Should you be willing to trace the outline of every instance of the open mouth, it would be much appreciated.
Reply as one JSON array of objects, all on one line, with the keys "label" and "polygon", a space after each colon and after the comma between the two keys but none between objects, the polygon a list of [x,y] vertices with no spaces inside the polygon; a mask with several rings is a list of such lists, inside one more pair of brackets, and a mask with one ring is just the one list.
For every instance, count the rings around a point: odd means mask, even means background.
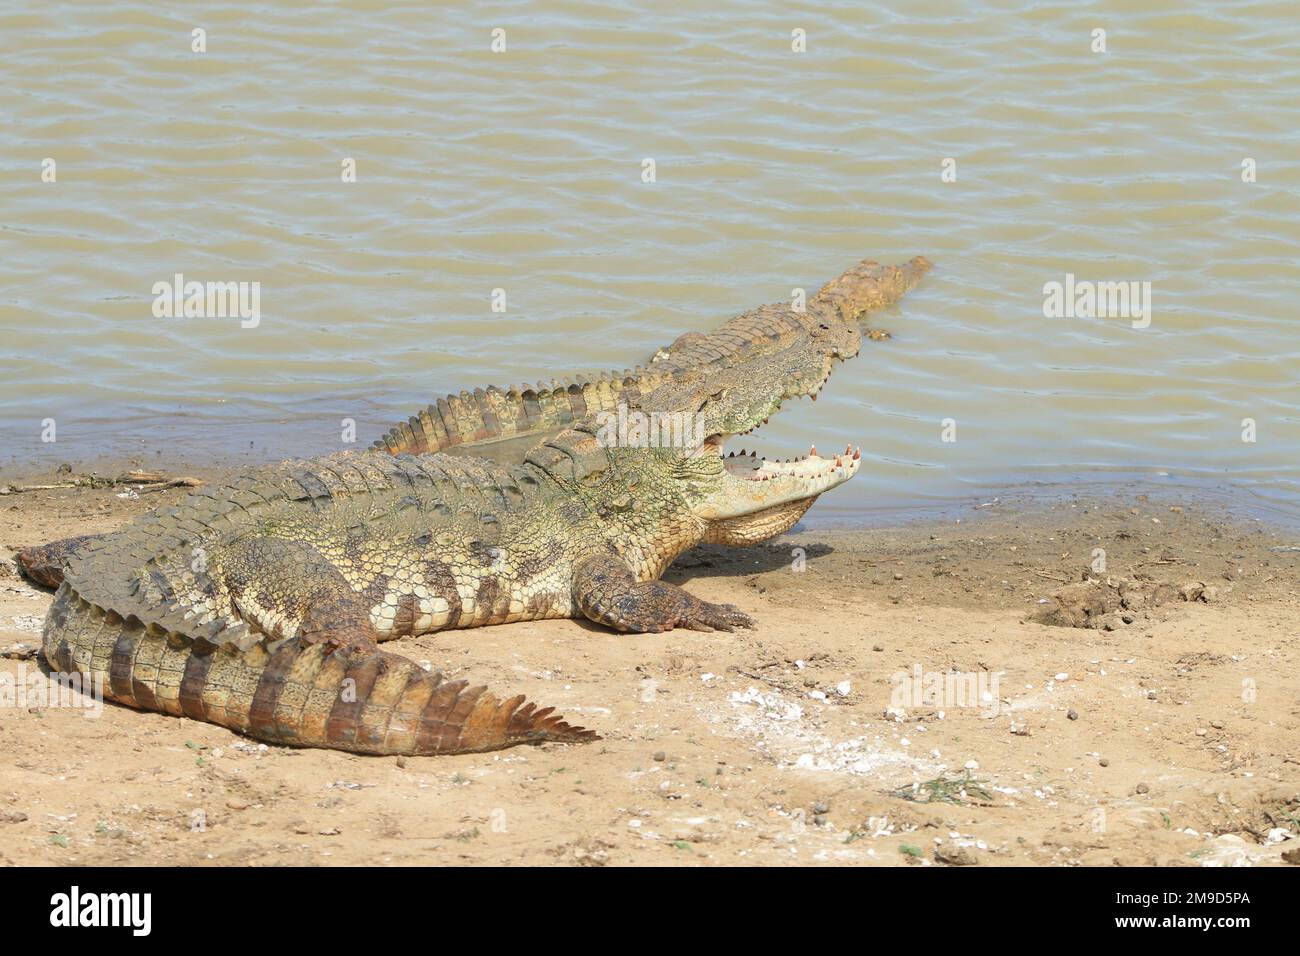
[{"label": "open mouth", "polygon": [[706,441],[705,448],[721,457],[728,474],[735,478],[752,481],[765,481],[781,477],[811,480],[829,478],[839,475],[848,476],[857,471],[861,457],[861,450],[847,446],[842,453],[827,457],[820,456],[815,446],[811,446],[807,455],[786,459],[769,459],[755,451],[742,450],[723,455],[725,436],[712,436]]},{"label": "open mouth", "polygon": [[[861,450],[847,445],[843,452],[826,458],[820,456],[814,444],[807,455],[785,459],[769,459],[755,451],[725,452],[725,446],[730,438],[739,436],[715,434],[708,437],[698,454],[717,454],[722,460],[729,475],[735,478],[753,481],[764,481],[782,477],[803,479],[810,481],[848,477],[855,473],[861,460]],[[773,413],[779,409],[784,401],[807,396],[816,401],[818,393],[827,384],[834,364],[830,362],[818,384],[792,395],[788,392],[777,403]],[[768,418],[764,418],[754,426],[740,434],[749,435],[767,423]]]}]

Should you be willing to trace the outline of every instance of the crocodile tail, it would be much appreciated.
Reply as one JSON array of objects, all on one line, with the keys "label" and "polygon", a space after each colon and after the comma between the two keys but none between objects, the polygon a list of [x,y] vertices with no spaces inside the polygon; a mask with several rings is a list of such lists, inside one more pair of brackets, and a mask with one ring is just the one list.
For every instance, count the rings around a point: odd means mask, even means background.
[{"label": "crocodile tail", "polygon": [[405,658],[373,647],[339,648],[294,638],[245,648],[195,639],[100,608],[82,599],[66,583],[60,587],[45,624],[43,647],[48,666],[61,673],[78,673],[90,687],[101,686],[105,697],[126,705],[214,723],[271,743],[345,750],[353,753],[427,755],[489,751],[521,743],[580,742],[597,739],[595,733],[566,723],[549,708],[538,709],[521,696],[503,699],[463,681],[448,681]]},{"label": "crocodile tail", "polygon": [[446,396],[390,430],[372,444],[374,448],[393,454],[422,454],[443,451],[460,446],[477,446],[557,432],[588,416],[617,407],[620,401],[637,408],[643,392],[647,394],[667,378],[662,371],[639,368],[605,373],[594,378],[580,377],[533,386],[521,385],[504,390],[494,387]]},{"label": "crocodile tail", "polygon": [[892,305],[919,283],[932,267],[932,262],[923,256],[918,256],[898,266],[886,266],[870,259],[862,261],[837,278],[827,283],[813,298],[809,306],[810,310],[826,311],[848,323],[855,323],[867,314]]}]

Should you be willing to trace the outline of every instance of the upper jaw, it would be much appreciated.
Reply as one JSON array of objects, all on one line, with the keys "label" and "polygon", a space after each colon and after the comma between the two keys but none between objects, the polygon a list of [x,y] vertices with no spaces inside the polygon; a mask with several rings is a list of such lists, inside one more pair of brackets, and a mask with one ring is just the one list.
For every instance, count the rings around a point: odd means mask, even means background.
[{"label": "upper jaw", "polygon": [[793,501],[810,500],[848,480],[857,473],[861,459],[860,451],[846,449],[844,453],[822,458],[813,447],[807,456],[784,462],[766,459],[744,451],[723,458],[724,471],[720,493],[702,516],[711,519],[720,519],[750,514]]}]

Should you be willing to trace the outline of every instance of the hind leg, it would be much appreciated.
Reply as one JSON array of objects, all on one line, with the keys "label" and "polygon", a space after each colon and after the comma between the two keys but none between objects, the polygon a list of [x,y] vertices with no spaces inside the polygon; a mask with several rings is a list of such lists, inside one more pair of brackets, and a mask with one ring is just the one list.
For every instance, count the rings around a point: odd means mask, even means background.
[{"label": "hind leg", "polygon": [[381,638],[371,621],[369,609],[375,602],[374,597],[354,589],[339,570],[322,554],[306,542],[272,537],[249,537],[234,544],[219,555],[224,580],[240,618],[273,639],[296,636],[309,643],[370,650]]},{"label": "hind leg", "polygon": [[77,536],[58,540],[45,544],[20,549],[15,555],[15,561],[21,572],[32,581],[47,587],[56,588],[62,583],[68,560],[85,547],[106,538],[107,534]]}]

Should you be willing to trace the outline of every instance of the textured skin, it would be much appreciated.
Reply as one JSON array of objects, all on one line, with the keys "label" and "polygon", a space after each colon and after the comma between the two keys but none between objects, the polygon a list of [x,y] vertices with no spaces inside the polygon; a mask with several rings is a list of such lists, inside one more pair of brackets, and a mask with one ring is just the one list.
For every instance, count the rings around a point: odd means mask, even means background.
[{"label": "textured skin", "polygon": [[[656,353],[646,367],[606,372],[592,378],[582,376],[529,386],[479,388],[442,398],[388,432],[373,445],[392,454],[437,452],[460,446],[482,446],[520,437],[552,434],[593,413],[615,409],[622,401],[630,408],[639,408],[644,397],[688,371],[716,371],[748,364],[760,366],[763,360],[791,349],[805,349],[803,395],[824,379],[832,360],[857,355],[858,324],[865,315],[892,305],[919,282],[932,266],[928,259],[919,256],[899,266],[884,266],[872,260],[864,260],[827,284],[810,300],[804,313],[785,305],[768,305],[738,315],[710,334],[689,332]],[[852,336],[813,340],[828,327],[851,330]]]},{"label": "textured skin", "polygon": [[[800,313],[785,305],[767,305],[738,315],[710,334],[687,332],[668,347],[659,349],[646,367],[530,386],[479,389],[446,396],[388,432],[372,446],[389,454],[416,454],[471,449],[499,460],[511,457],[503,451],[510,446],[525,448],[597,412],[615,410],[621,402],[631,410],[643,407],[647,395],[675,384],[688,384],[693,375],[715,375],[724,370],[747,370],[749,377],[784,382],[785,398],[815,396],[836,361],[856,356],[860,343],[859,323],[866,315],[892,305],[917,284],[933,265],[920,255],[899,266],[884,266],[868,258],[825,285]],[[25,549],[16,554],[17,565],[32,579],[50,588],[59,586],[67,556],[88,539],[74,538]]]},{"label": "textured skin", "polygon": [[[543,710],[433,675],[377,646],[383,640],[451,628],[584,615],[623,631],[747,626],[750,619],[733,608],[710,604],[656,579],[678,554],[709,536],[712,524],[738,528],[737,491],[752,496],[752,513],[775,512],[777,524],[761,518],[761,529],[784,526],[802,511],[769,490],[783,481],[731,478],[717,454],[690,455],[674,450],[604,448],[589,431],[569,430],[536,449],[520,467],[441,455],[391,457],[356,452],[266,469],[143,518],[74,552],[46,622],[42,648],[53,669],[102,677],[112,699],[128,705],[211,721],[264,740],[369,753],[455,754],[543,740],[580,741],[594,736]],[[804,485],[810,498],[852,475],[857,463],[818,461],[829,474]]]},{"label": "textured skin", "polygon": [[[537,444],[518,466],[440,454],[349,453],[262,469],[144,517],[117,533],[47,546],[35,559],[42,568],[66,567],[43,631],[43,653],[52,669],[103,679],[109,698],[133,706],[217,723],[263,740],[373,754],[466,753],[546,740],[578,742],[595,736],[528,702],[445,679],[377,646],[386,639],[515,621],[584,616],[620,631],[661,631],[677,627],[730,630],[753,622],[733,606],[712,604],[657,579],[678,555],[704,540],[746,545],[789,529],[820,494],[857,473],[859,455],[810,456],[783,464],[748,455],[720,457],[726,437],[755,429],[787,399],[820,390],[835,360],[855,356],[860,339],[849,284],[818,295],[819,312],[799,315],[801,331],[773,323],[772,348],[755,346],[744,362],[720,368],[694,361],[639,402],[648,411],[698,416],[708,440],[683,448],[610,447],[591,416]],[[696,339],[680,347],[700,354]]]}]

